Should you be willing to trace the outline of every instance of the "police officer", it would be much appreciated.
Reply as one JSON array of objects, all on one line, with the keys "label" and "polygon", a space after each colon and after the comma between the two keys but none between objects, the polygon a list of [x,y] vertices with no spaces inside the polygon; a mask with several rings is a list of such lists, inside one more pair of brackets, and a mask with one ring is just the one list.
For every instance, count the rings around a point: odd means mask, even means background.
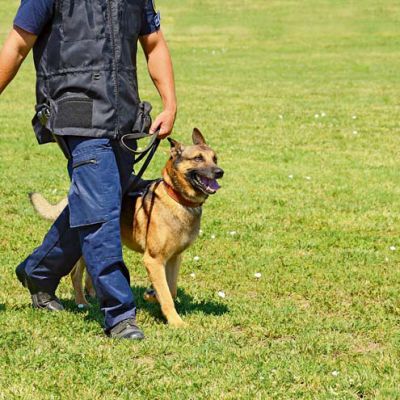
[{"label": "police officer", "polygon": [[133,165],[133,156],[120,147],[120,137],[132,131],[140,106],[136,73],[136,53],[139,40],[144,51],[150,75],[162,99],[163,111],[155,120],[150,129],[150,134],[159,130],[159,138],[165,138],[171,133],[176,113],[176,101],[172,65],[169,52],[161,30],[158,15],[151,0],[22,0],[11,31],[0,54],[0,94],[15,76],[22,62],[32,48],[37,76],[37,105],[33,125],[39,144],[60,141],[69,157],[68,164],[71,186],[68,197],[69,205],[55,222],[38,248],[17,267],[16,274],[21,283],[30,290],[33,307],[53,311],[60,311],[64,308],[55,293],[61,278],[69,273],[76,262],[83,255],[105,318],[105,333],[110,337],[134,339],[144,339],[144,334],[135,323],[136,309],[130,285],[129,273],[123,261],[119,222],[122,195],[126,189]]}]

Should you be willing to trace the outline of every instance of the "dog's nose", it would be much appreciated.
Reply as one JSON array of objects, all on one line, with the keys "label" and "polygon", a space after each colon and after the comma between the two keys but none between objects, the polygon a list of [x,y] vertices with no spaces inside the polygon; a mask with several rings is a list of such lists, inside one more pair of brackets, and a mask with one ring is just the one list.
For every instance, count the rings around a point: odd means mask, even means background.
[{"label": "dog's nose", "polygon": [[224,173],[224,171],[220,168],[216,168],[214,171],[215,179],[218,179],[223,177]]}]

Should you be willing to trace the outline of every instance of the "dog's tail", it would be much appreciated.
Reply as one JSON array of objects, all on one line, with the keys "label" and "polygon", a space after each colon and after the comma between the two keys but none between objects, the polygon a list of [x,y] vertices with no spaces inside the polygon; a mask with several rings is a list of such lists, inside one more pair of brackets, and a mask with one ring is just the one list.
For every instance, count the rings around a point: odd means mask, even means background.
[{"label": "dog's tail", "polygon": [[42,217],[46,219],[54,221],[57,218],[68,203],[67,198],[62,199],[60,202],[54,205],[50,203],[39,193],[30,193],[29,196],[32,204],[36,212]]}]

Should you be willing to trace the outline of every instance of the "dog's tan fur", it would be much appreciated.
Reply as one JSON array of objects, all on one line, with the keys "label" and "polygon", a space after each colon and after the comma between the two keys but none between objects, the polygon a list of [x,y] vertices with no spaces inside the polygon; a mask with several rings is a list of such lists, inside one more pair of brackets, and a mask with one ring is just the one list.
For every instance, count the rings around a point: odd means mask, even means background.
[{"label": "dog's tan fur", "polygon": [[[163,180],[152,183],[145,195],[135,200],[128,196],[123,198],[121,217],[121,232],[123,243],[132,250],[142,253],[144,262],[154,293],[146,292],[145,299],[149,301],[159,301],[161,309],[169,324],[176,327],[182,326],[184,322],[176,311],[173,299],[177,296],[177,280],[183,252],[191,245],[198,235],[202,210],[202,206],[208,195],[191,184],[188,176],[191,171],[207,171],[208,175],[218,167],[215,152],[207,146],[201,133],[196,128],[192,134],[194,146],[184,146],[171,139],[171,155],[162,172]],[[82,281],[85,268],[82,258],[74,268],[71,274],[77,304],[87,304],[82,285]],[[54,206],[50,205],[42,196],[35,193],[35,197],[31,197],[33,205],[42,216],[49,219],[54,219],[61,211],[62,202]],[[167,191],[167,184],[180,195],[183,203],[194,203],[190,207],[182,204],[173,199]],[[90,296],[95,294],[91,280],[87,273],[85,288]]]}]

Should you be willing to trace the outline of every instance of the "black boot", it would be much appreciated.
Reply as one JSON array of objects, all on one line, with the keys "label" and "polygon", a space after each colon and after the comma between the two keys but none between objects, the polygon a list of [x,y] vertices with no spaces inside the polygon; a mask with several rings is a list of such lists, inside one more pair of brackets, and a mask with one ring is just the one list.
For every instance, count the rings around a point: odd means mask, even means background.
[{"label": "black boot", "polygon": [[17,277],[24,287],[28,288],[31,294],[32,304],[33,307],[39,309],[44,309],[50,311],[60,311],[64,310],[64,308],[60,301],[55,295],[54,293],[48,293],[40,290],[37,285],[33,283],[26,273],[23,265],[22,264],[17,267],[16,272]]},{"label": "black boot", "polygon": [[107,332],[107,335],[112,338],[126,339],[135,340],[143,340],[145,337],[142,331],[136,324],[134,319],[130,318],[122,321],[115,326]]}]

